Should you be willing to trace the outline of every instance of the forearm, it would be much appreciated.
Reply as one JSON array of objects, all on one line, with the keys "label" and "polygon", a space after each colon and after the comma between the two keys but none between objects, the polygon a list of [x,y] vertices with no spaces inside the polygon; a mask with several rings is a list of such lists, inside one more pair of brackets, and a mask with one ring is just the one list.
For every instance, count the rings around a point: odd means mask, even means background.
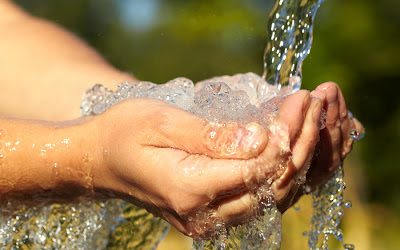
[{"label": "forearm", "polygon": [[90,122],[86,122],[85,128],[80,121],[75,124],[51,123],[44,123],[31,121],[21,120],[0,119],[0,200],[7,196],[39,194],[52,192],[60,194],[67,194],[71,196],[79,195],[83,192],[87,192],[92,190],[92,171],[98,160],[94,145],[96,143],[90,140],[86,129],[88,129],[93,133]]},{"label": "forearm", "polygon": [[92,49],[78,38],[58,26],[43,20],[28,15],[8,1],[0,0],[0,31],[1,35],[0,44],[0,83],[2,87],[0,94],[0,114],[35,119],[59,120],[72,119],[79,116],[79,106],[83,92],[97,82],[113,87],[120,82],[134,79],[129,75],[116,69],[110,65]]}]

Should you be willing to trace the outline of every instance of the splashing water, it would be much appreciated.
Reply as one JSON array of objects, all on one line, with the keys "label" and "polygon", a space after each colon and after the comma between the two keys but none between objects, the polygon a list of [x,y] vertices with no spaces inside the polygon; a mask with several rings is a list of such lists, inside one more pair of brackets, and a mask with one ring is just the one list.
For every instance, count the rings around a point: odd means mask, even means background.
[{"label": "splashing water", "polygon": [[0,249],[43,249],[48,250],[59,249],[153,249],[168,229],[168,224],[141,209],[119,200],[99,201],[85,200],[75,203],[55,203],[49,204],[49,202],[28,204],[20,201],[11,200],[2,204],[0,218]]},{"label": "splashing water", "polygon": [[[277,0],[268,20],[268,41],[265,49],[263,78],[270,84],[276,87],[280,90],[284,89],[286,94],[299,90],[301,86],[302,71],[302,63],[310,51],[312,42],[312,31],[314,18],[322,0]],[[275,206],[271,203],[268,210],[262,209],[261,215],[256,216],[255,219],[245,225],[240,226],[226,230],[222,230],[216,238],[212,240],[195,242],[194,249],[279,249],[281,237],[280,213]],[[322,189],[318,192],[312,193],[316,204],[320,204],[320,206],[314,205],[314,213],[312,224],[313,229],[310,233],[309,245],[310,249],[315,249],[318,242],[318,236],[326,231],[315,230],[318,226],[323,229],[328,228],[334,233],[338,234],[342,232],[337,228],[339,224],[343,213],[339,210],[329,209],[330,213],[326,214],[320,213],[323,208],[331,208],[331,203],[324,203],[324,197],[333,196],[337,199],[341,199],[343,194],[339,189],[335,189],[337,182],[335,178],[327,184],[335,187]],[[325,226],[333,221],[330,216],[336,217],[335,226]],[[259,96],[269,91],[259,89]],[[323,239],[323,244],[327,244],[327,236]],[[267,85],[260,85],[261,88]],[[273,235],[275,237],[267,237]]]},{"label": "splashing water", "polygon": [[[271,123],[283,97],[300,89],[301,83],[301,64],[311,49],[313,21],[321,0],[278,0],[270,16],[268,23],[269,37],[264,56],[264,71],[263,78],[251,73],[219,77],[199,82],[195,90],[193,82],[184,78],[178,78],[162,85],[158,85],[148,82],[124,83],[115,91],[111,91],[100,85],[96,85],[86,93],[81,108],[83,115],[98,115],[120,101],[130,98],[152,98],[164,101],[212,121],[238,121],[244,123],[255,121],[271,131]],[[0,248],[13,249],[104,249],[153,249],[168,230],[168,224],[145,211],[121,200],[93,201],[84,199],[80,202],[69,204],[43,202],[35,205],[25,204],[20,201],[4,201],[0,213]],[[255,216],[245,224],[234,227],[227,227],[222,223],[214,219],[212,213],[204,213],[200,210],[193,216],[194,226],[202,227],[199,219],[214,223],[215,234],[211,240],[197,240],[194,244],[194,249],[279,249],[281,238],[281,215],[272,197],[270,186],[275,177],[271,176],[262,187],[252,188]],[[343,201],[343,172],[340,168],[335,177],[312,194],[314,211],[311,230],[308,234],[310,249],[327,249],[328,236],[332,235],[342,243],[343,235],[338,226],[343,215],[343,206],[348,207],[352,205]],[[344,244],[345,249],[355,248],[350,244]],[[284,169],[286,161],[279,167]]]},{"label": "splashing water", "polygon": [[[217,77],[197,83],[195,91],[193,82],[185,78],[178,78],[161,85],[157,85],[149,82],[125,83],[120,85],[115,92],[106,89],[98,84],[88,91],[87,96],[83,102],[82,109],[85,114],[95,115],[103,112],[115,104],[127,98],[149,98],[161,100],[205,118],[211,122],[221,122],[234,121],[242,123],[256,122],[262,125],[273,134],[275,116],[281,102],[287,93],[287,89],[281,90],[269,84],[259,76],[253,73],[248,73],[231,76]],[[281,236],[281,216],[276,206],[270,187],[277,176],[272,174],[262,187],[249,187],[252,191],[254,202],[254,218],[244,225],[228,228],[214,216],[215,211],[209,209],[199,210],[189,218],[190,226],[196,231],[203,231],[211,226],[215,228],[212,240],[196,240],[194,247],[198,249],[223,249],[227,248],[250,249],[279,249]],[[289,153],[288,142],[282,144],[282,163],[274,168],[270,168],[270,173],[276,173],[280,169],[286,168],[288,159],[283,157]]]},{"label": "splashing water", "polygon": [[354,249],[354,245],[350,244],[343,244],[343,233],[339,226],[344,215],[344,208],[350,208],[352,203],[348,201],[344,202],[343,194],[346,187],[343,177],[343,169],[341,166],[336,172],[332,179],[331,179],[326,183],[317,188],[312,194],[312,202],[314,210],[311,221],[311,230],[308,232],[309,240],[308,244],[310,249],[320,249],[325,250],[329,249],[328,244],[329,236],[332,236],[343,245],[344,249],[349,250]]}]

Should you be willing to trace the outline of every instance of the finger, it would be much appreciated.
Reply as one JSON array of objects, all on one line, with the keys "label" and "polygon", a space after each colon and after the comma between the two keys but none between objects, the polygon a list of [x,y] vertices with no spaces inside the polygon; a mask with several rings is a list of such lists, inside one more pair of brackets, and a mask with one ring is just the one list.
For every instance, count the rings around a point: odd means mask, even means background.
[{"label": "finger", "polygon": [[169,147],[183,150],[191,154],[200,154],[215,158],[249,159],[258,155],[263,151],[267,143],[267,132],[262,126],[256,123],[242,124],[231,122],[212,123],[178,108],[168,106],[163,112],[156,125],[152,129],[152,136],[147,136],[146,145],[161,147]]},{"label": "finger", "polygon": [[327,114],[327,118],[326,123],[331,127],[336,125],[339,120],[340,116],[339,115],[340,111],[339,100],[339,90],[336,84],[329,82],[328,83],[324,83],[318,86],[316,90],[325,93],[327,102],[326,104]]},{"label": "finger", "polygon": [[351,150],[352,148],[353,141],[351,137],[350,136],[350,132],[351,130],[354,126],[352,119],[348,116],[348,111],[346,103],[342,92],[338,86],[338,91],[339,111],[340,113],[339,118],[341,122],[342,143],[341,152],[341,158],[344,159]]},{"label": "finger", "polygon": [[[319,119],[322,108],[322,101],[316,99],[313,102],[313,107],[309,109],[310,101],[310,97],[308,91],[301,91],[288,97],[282,105],[277,118],[278,128],[274,131],[270,132],[267,146],[263,153],[256,158],[246,162],[234,161],[215,161],[209,162],[204,158],[198,158],[195,160],[198,167],[208,164],[207,168],[203,170],[209,178],[203,180],[208,183],[210,188],[214,188],[220,193],[226,192],[230,189],[241,186],[251,187],[268,179],[275,175],[279,176],[283,173],[277,173],[276,167],[282,165],[282,161],[288,160],[282,154],[282,152],[288,152],[283,142],[288,142],[288,138],[293,139],[300,134],[302,147],[296,146],[296,152],[299,152],[295,159],[297,168],[301,167],[309,156],[310,156],[317,140]],[[293,171],[298,171],[289,164],[286,168],[288,172]],[[305,128],[302,128],[305,113],[307,115]],[[190,157],[192,161],[194,157]],[[288,177],[293,174],[292,172]],[[286,127],[287,129],[281,129]]]},{"label": "finger", "polygon": [[[234,195],[242,192],[247,189],[245,175],[252,175],[260,174],[253,170],[256,170],[255,164],[256,160],[250,160],[246,161],[238,160],[216,159],[212,159],[208,157],[200,155],[189,155],[180,161],[178,167],[179,169],[175,177],[185,182],[191,192],[199,194],[206,194],[211,201],[218,196],[223,196],[227,194]],[[250,172],[246,169],[251,169],[251,174],[247,172]]]},{"label": "finger", "polygon": [[316,89],[314,90],[310,93],[311,98],[312,97],[317,98],[324,101],[322,102],[325,103],[326,99],[326,93],[323,91]]},{"label": "finger", "polygon": [[[201,237],[208,237],[215,235],[216,231],[220,229],[217,224],[223,225],[223,227],[235,225],[239,224],[252,215],[255,208],[255,202],[249,193],[242,194],[230,197],[213,206],[210,206],[194,212],[194,213],[187,216],[187,222],[185,226],[181,227],[179,221],[173,225],[178,224],[177,229],[194,238]],[[172,218],[172,222],[177,221]]]},{"label": "finger", "polygon": [[365,133],[365,129],[361,122],[357,119],[355,118],[351,119],[353,120],[355,128],[361,135],[364,135]]},{"label": "finger", "polygon": [[315,146],[318,140],[319,134],[319,123],[322,110],[322,100],[313,98],[309,108],[300,134],[293,148],[292,153],[292,159],[293,163],[297,170],[300,170],[310,158],[310,154],[312,156]]},{"label": "finger", "polygon": [[353,119],[350,119],[347,117],[342,120],[341,125],[342,141],[341,158],[344,159],[351,150],[352,148],[353,142],[354,142],[350,134],[352,129],[356,128],[355,127]]},{"label": "finger", "polygon": [[247,218],[251,217],[254,213],[256,208],[255,200],[248,192],[243,194],[237,195],[225,200],[219,204],[216,210],[216,217],[222,221],[227,225],[234,225],[238,224],[243,221]]},{"label": "finger", "polygon": [[342,158],[344,158],[349,154],[352,149],[354,141],[354,140],[350,135],[351,130],[355,130],[360,135],[358,139],[362,139],[365,133],[365,129],[361,123],[355,118],[350,118],[352,119],[348,119],[350,124],[351,124],[350,128],[347,130],[345,130],[348,136],[348,139],[345,141],[344,146],[342,152]]},{"label": "finger", "polygon": [[283,173],[278,173],[279,167],[285,159],[281,156],[270,155],[270,151],[275,151],[267,146],[266,150],[257,157],[247,160],[219,159],[214,159],[201,155],[189,155],[180,160],[176,168],[178,168],[174,177],[182,181],[186,181],[187,189],[198,194],[206,194],[212,200],[219,196],[230,196],[239,194],[269,180],[273,181]]},{"label": "finger", "polygon": [[340,119],[342,120],[348,117],[348,111],[345,99],[342,92],[338,86],[337,85],[338,91],[339,108],[340,112]]},{"label": "finger", "polygon": [[[284,171],[291,173],[294,169],[290,163],[284,168],[276,169],[276,166],[283,165],[283,161],[291,163],[289,160],[290,152],[293,145],[301,131],[302,126],[310,103],[310,95],[308,91],[303,90],[297,92],[294,94],[287,97],[280,107],[276,122],[272,123],[269,128],[269,138],[267,147],[262,155],[264,159],[268,159],[266,165],[271,167],[267,169],[275,169],[274,175],[281,176]],[[263,167],[259,167],[247,168],[243,168],[249,172],[244,174],[245,178],[249,186],[259,183],[269,177],[271,173]]]},{"label": "finger", "polygon": [[318,158],[318,166],[326,166],[330,172],[335,169],[340,165],[341,159],[342,133],[340,125],[340,121],[339,92],[338,88],[335,84],[331,83],[326,83],[320,85],[317,89],[321,91],[325,92],[327,101],[326,106],[326,129],[321,131],[320,150],[320,154]]},{"label": "finger", "polygon": [[289,181],[293,179],[295,175],[299,173],[299,171],[304,171],[304,177],[308,169],[305,169],[310,162],[316,145],[319,137],[319,124],[322,108],[322,100],[313,97],[310,106],[307,112],[305,120],[302,127],[301,132],[292,150],[292,156],[291,163],[286,169],[284,173],[281,177],[279,183],[276,188],[281,188],[287,185]]},{"label": "finger", "polygon": [[307,110],[310,103],[310,96],[309,91],[301,90],[287,97],[283,102],[279,110],[277,121],[278,125],[282,127],[281,129],[287,129],[289,138],[291,142],[296,138],[301,129],[304,119]]},{"label": "finger", "polygon": [[327,100],[326,93],[320,90],[316,89],[317,90],[313,90],[310,94],[311,97],[320,99],[322,102],[322,108],[321,115],[319,123],[319,129],[321,130],[325,128],[326,126],[326,106]]}]

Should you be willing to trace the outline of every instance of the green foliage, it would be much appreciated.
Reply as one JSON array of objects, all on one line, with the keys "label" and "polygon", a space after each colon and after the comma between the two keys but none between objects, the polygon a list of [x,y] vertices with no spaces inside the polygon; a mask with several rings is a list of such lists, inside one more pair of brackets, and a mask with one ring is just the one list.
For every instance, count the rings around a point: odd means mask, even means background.
[{"label": "green foliage", "polygon": [[[70,1],[66,0],[19,0],[18,2],[32,13],[54,21],[68,28],[92,45],[112,63],[121,69],[135,74],[138,78],[159,82],[163,82],[178,76],[186,76],[194,80],[199,80],[210,76],[250,71],[262,73],[262,58],[265,42],[265,30],[267,13],[273,1],[259,0],[219,0],[197,1],[160,0],[153,25],[146,29],[137,29],[122,22],[121,9],[117,7],[123,1],[91,0]],[[400,2],[396,0],[354,0],[350,1],[326,0],[316,18],[314,42],[312,51],[304,66],[304,87],[309,89],[324,81],[330,80],[338,82],[343,89],[351,110],[365,125],[367,129],[366,139],[357,145],[356,150],[362,161],[367,182],[366,198],[374,202],[381,202],[400,211],[400,186],[397,182],[397,178],[400,174],[399,154],[400,150],[400,104],[398,95],[400,78],[400,44],[396,37],[400,37]]]}]

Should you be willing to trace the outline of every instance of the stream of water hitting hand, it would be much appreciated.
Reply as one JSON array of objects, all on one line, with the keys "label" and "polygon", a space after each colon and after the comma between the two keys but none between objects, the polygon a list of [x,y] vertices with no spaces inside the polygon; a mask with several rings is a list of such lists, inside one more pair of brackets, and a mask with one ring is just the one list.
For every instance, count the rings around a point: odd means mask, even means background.
[{"label": "stream of water hitting hand", "polygon": [[[267,27],[268,39],[264,54],[264,68],[263,77],[267,82],[280,88],[289,86],[294,91],[301,89],[302,75],[302,63],[310,52],[312,43],[313,33],[313,25],[316,13],[323,0],[277,0],[274,7],[269,16]],[[321,249],[325,250],[329,248],[328,242],[330,234],[342,244],[345,249],[354,249],[354,245],[350,244],[343,244],[343,232],[338,228],[344,215],[344,208],[351,206],[350,202],[344,202],[343,197],[345,186],[343,178],[343,168],[340,166],[333,178],[312,193],[314,211],[311,222],[311,229],[307,234],[309,237],[308,244],[310,249]]]},{"label": "stream of water hitting hand", "polygon": [[269,16],[267,24],[267,43],[264,54],[264,69],[263,76],[268,83],[282,87],[291,86],[294,92],[301,88],[302,71],[302,64],[304,60],[310,52],[312,41],[313,23],[318,9],[323,0],[277,0]]},{"label": "stream of water hitting hand", "polygon": [[[1,208],[0,221],[0,246],[11,246],[17,249],[27,247],[34,249],[92,248],[96,249],[105,247],[117,249],[135,245],[150,248],[159,241],[166,230],[166,225],[143,210],[122,201],[112,200],[105,202],[84,201],[78,204],[47,204],[30,207],[20,203],[10,202]],[[301,86],[301,64],[310,51],[312,39],[312,25],[321,0],[278,0],[271,13],[268,23],[268,40],[264,57],[264,78],[271,84],[280,88],[288,88],[289,92],[297,91]],[[272,200],[262,205],[262,213],[249,224],[227,230],[222,224],[219,237],[212,241],[198,242],[196,248],[212,248],[222,249],[226,248],[247,249],[276,249],[280,248],[281,228],[281,216]],[[193,94],[190,86],[180,80],[175,80],[172,87],[166,85],[157,87],[149,83],[143,83],[135,86],[126,84],[113,93],[97,85],[90,90],[82,105],[83,115],[97,115],[121,100],[134,97],[139,98],[152,98],[166,101],[181,107],[192,105]],[[341,212],[343,188],[339,194],[335,188],[342,180],[342,175],[338,175],[314,194],[315,208],[312,231],[310,233],[310,248],[319,244],[318,240],[312,240],[319,235],[329,235],[340,236],[336,231],[332,231],[331,220],[327,220],[322,210]],[[257,90],[258,97],[270,95],[271,89],[260,83]],[[255,75],[239,76],[239,79],[245,79],[245,85],[253,81],[260,82]],[[332,195],[337,209],[331,209],[331,199],[326,195]],[[218,116],[223,107],[215,109],[218,113],[210,113],[212,117]],[[236,99],[231,99],[228,93],[224,98],[235,104]],[[342,215],[338,215],[333,224],[339,224]],[[237,109],[239,116],[246,112],[241,109]],[[232,110],[227,109],[227,115],[232,115]]]}]

